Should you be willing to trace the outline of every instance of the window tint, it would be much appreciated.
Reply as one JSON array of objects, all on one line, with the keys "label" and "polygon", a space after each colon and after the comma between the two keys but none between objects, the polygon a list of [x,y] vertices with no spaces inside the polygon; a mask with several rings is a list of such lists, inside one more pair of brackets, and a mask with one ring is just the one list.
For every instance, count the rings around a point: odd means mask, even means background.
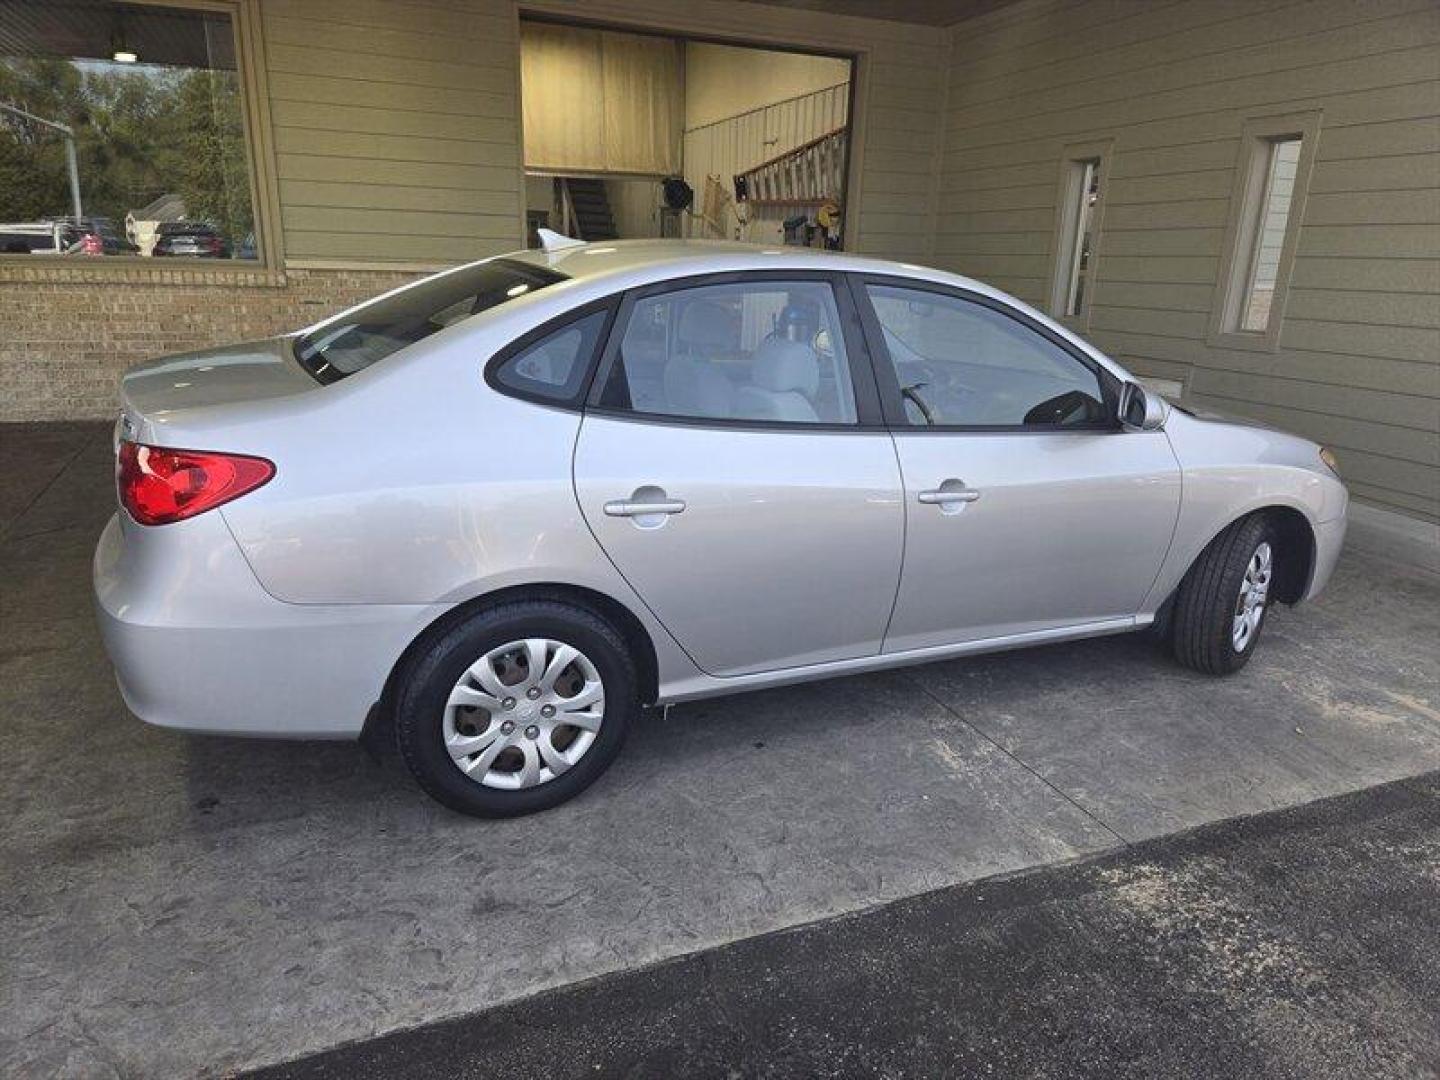
[{"label": "window tint", "polygon": [[557,330],[506,360],[495,370],[494,377],[502,385],[517,392],[559,401],[572,399],[578,394],[590,360],[593,356],[604,327],[608,313],[602,309]]},{"label": "window tint", "polygon": [[904,402],[907,420],[914,426],[947,425],[1011,427],[1020,426],[1050,427],[1092,424],[1109,418],[1100,376],[1063,349],[1019,321],[982,304],[919,290],[872,285],[866,288],[880,324]]},{"label": "window tint", "polygon": [[332,382],[364,368],[459,321],[565,278],[553,271],[510,260],[492,260],[436,275],[393,293],[383,295],[315,328],[295,341],[298,360],[321,382]]},{"label": "window tint", "polygon": [[645,298],[635,303],[617,358],[600,400],[607,407],[659,415],[720,420],[808,423],[854,423],[857,414],[832,287],[825,283],[758,281],[687,289]]}]

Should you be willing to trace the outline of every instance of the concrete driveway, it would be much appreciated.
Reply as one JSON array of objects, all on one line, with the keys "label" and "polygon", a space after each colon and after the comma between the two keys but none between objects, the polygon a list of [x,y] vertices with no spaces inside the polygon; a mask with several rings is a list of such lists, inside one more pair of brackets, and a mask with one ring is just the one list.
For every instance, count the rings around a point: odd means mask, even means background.
[{"label": "concrete driveway", "polygon": [[1105,639],[684,706],[642,723],[614,769],[583,797],[549,814],[499,824],[464,820],[430,803],[391,756],[375,762],[356,745],[194,739],[149,728],[127,714],[116,693],[89,609],[89,554],[114,501],[108,431],[95,425],[0,428],[0,721],[6,734],[0,797],[0,1074],[182,1075],[270,1063],[375,1033],[477,1010],[539,990],[973,879],[1076,858],[1216,820],[1284,806],[1440,768],[1440,576],[1377,552],[1350,550],[1320,603],[1274,614],[1258,657],[1241,676],[1217,682],[1174,667],[1145,637]]}]

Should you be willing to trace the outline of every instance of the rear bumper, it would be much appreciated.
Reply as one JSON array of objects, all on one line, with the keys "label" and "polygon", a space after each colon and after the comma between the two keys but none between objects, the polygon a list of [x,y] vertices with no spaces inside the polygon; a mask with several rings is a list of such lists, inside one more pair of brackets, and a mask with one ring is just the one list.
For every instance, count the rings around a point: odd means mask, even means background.
[{"label": "rear bumper", "polygon": [[1314,529],[1316,550],[1312,574],[1303,598],[1307,601],[1317,596],[1323,589],[1330,579],[1342,548],[1348,522],[1344,514],[1336,519],[1316,525]]},{"label": "rear bumper", "polygon": [[144,721],[164,727],[217,734],[304,738],[353,738],[359,735],[369,707],[379,699],[386,677],[405,648],[448,605],[299,605],[280,602],[262,590],[219,513],[157,528],[141,527],[119,513],[109,521],[97,547],[93,567],[97,612],[103,638],[127,706]]}]

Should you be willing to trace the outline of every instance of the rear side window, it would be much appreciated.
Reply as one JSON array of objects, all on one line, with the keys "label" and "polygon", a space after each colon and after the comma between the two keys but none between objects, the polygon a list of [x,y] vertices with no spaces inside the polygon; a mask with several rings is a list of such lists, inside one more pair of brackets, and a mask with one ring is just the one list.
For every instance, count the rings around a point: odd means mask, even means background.
[{"label": "rear side window", "polygon": [[578,395],[608,318],[608,311],[600,310],[561,327],[501,362],[493,371],[493,378],[500,386],[521,396],[553,401],[571,401]]},{"label": "rear side window", "polygon": [[856,408],[833,289],[825,282],[768,279],[680,289],[636,301],[614,365],[602,393],[601,405],[609,409],[700,420],[808,424],[855,424]]},{"label": "rear side window", "polygon": [[501,258],[443,273],[369,302],[299,337],[294,345],[297,359],[317,380],[327,383],[341,379],[464,319],[566,278],[555,271]]}]

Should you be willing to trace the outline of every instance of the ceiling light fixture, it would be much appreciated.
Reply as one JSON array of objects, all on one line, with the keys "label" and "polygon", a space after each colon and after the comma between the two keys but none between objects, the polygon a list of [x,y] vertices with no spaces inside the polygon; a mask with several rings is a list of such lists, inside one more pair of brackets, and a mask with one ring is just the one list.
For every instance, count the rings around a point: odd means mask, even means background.
[{"label": "ceiling light fixture", "polygon": [[122,19],[117,18],[111,38],[112,60],[118,63],[133,64],[138,62],[138,54],[127,42]]}]

